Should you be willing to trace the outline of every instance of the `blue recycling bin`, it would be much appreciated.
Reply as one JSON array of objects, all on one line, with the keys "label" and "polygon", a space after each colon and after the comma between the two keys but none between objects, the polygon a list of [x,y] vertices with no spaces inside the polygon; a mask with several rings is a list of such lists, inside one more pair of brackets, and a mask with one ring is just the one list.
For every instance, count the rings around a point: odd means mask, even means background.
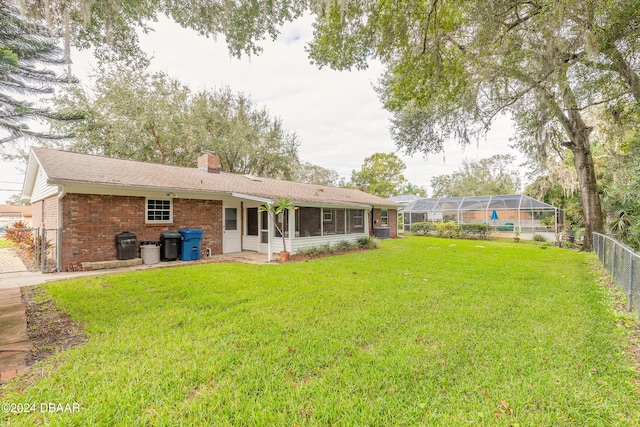
[{"label": "blue recycling bin", "polygon": [[201,242],[204,233],[203,230],[195,229],[178,230],[178,232],[182,235],[181,248],[181,252],[180,256],[183,261],[198,260],[200,259],[201,249]]}]

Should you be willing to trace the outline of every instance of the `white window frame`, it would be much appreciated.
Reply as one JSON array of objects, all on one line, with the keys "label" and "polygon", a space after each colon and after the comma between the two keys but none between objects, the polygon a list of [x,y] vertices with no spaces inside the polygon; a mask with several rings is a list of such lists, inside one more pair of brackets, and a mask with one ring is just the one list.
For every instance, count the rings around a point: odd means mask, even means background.
[{"label": "white window frame", "polygon": [[[145,222],[148,224],[160,224],[173,223],[173,199],[153,198],[149,197],[145,199]],[[149,204],[150,201],[159,201],[164,202],[169,201],[169,219],[167,220],[163,219],[159,220],[153,220],[149,219],[149,211],[150,213]],[[160,211],[165,212],[165,209],[154,209],[151,211]]]},{"label": "white window frame", "polygon": [[[365,214],[363,209],[355,209],[354,212],[353,219],[354,217],[354,223],[353,228],[364,228],[364,220]],[[360,224],[357,223],[360,222]]]},{"label": "white window frame", "polygon": [[332,222],[333,220],[333,210],[329,209],[323,209],[323,222]]},{"label": "white window frame", "polygon": [[388,227],[389,223],[389,211],[384,209],[381,209],[381,225],[384,226]]}]

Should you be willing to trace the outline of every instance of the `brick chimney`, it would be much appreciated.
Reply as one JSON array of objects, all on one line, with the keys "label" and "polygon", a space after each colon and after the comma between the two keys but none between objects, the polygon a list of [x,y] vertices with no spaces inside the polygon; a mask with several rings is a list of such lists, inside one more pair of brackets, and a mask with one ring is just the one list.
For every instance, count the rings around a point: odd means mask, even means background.
[{"label": "brick chimney", "polygon": [[197,163],[198,169],[210,173],[220,173],[221,163],[220,157],[209,153],[203,155],[198,158]]}]

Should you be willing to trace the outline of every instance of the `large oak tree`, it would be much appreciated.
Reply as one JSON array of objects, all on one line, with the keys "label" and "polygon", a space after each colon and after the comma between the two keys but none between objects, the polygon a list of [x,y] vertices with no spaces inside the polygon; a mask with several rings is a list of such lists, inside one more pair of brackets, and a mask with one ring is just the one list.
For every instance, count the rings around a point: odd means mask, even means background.
[{"label": "large oak tree", "polygon": [[514,194],[520,190],[521,181],[519,172],[511,168],[516,158],[511,155],[496,155],[489,158],[473,161],[465,160],[459,170],[447,175],[440,175],[431,179],[431,184],[434,192],[433,197],[454,197]]},{"label": "large oak tree", "polygon": [[[313,63],[341,69],[366,67],[369,60],[378,59],[386,66],[386,72],[379,86],[381,100],[393,114],[392,133],[397,145],[409,152],[438,152],[451,137],[467,144],[488,128],[497,114],[508,112],[514,115],[519,131],[519,144],[524,148],[537,147],[542,153],[548,144],[555,143],[570,149],[575,160],[586,224],[585,249],[591,249],[591,231],[602,231],[603,222],[590,142],[592,130],[588,114],[594,105],[613,106],[623,100],[640,101],[640,85],[638,56],[640,43],[640,0],[402,0],[391,2],[384,0],[279,0],[264,2],[232,2],[224,0],[141,0],[126,2],[77,0],[62,3],[45,0],[22,0],[25,8],[42,15],[73,36],[76,44],[109,46],[120,52],[119,46],[136,46],[135,28],[143,28],[162,13],[206,36],[224,34],[233,55],[260,53],[259,40],[267,36],[275,37],[282,23],[300,16],[307,8],[316,15],[315,40],[309,48]],[[109,43],[118,40],[131,43]]]},{"label": "large oak tree", "polygon": [[397,2],[375,1],[328,3],[318,10],[315,41],[309,52],[316,63],[336,68],[365,67],[369,58],[379,58],[387,67],[379,86],[380,97],[393,115],[392,133],[398,145],[410,152],[433,152],[441,150],[448,139],[455,138],[466,144],[487,129],[499,113],[512,112],[518,127],[519,144],[524,148],[543,150],[551,143],[558,143],[572,151],[575,162],[585,219],[585,249],[591,249],[591,232],[603,230],[602,214],[590,141],[592,127],[588,120],[590,108],[596,105],[613,105],[629,96],[638,100],[638,1],[540,1],[501,0],[479,1],[408,0]]},{"label": "large oak tree", "polygon": [[204,90],[194,93],[185,85],[163,72],[151,73],[144,70],[121,67],[113,67],[100,72],[91,90],[80,87],[70,87],[56,99],[56,107],[63,113],[82,114],[83,120],[58,124],[64,132],[73,135],[73,140],[63,142],[63,147],[74,151],[174,165],[192,166],[203,152],[210,151],[220,156],[222,169],[228,172],[289,179],[294,178],[299,163],[297,149],[299,142],[296,134],[285,129],[280,118],[272,117],[266,108],[257,106],[246,95],[224,88],[212,91]]}]

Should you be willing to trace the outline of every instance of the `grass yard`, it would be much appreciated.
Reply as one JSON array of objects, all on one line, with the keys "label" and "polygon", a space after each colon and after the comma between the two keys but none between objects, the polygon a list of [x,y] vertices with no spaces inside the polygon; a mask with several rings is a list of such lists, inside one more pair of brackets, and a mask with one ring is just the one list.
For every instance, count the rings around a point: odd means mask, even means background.
[{"label": "grass yard", "polygon": [[0,249],[13,247],[15,246],[14,243],[9,240],[5,239],[0,239]]},{"label": "grass yard", "polygon": [[64,310],[84,325],[89,343],[63,352],[39,365],[25,381],[9,383],[2,402],[80,404],[80,413],[56,413],[0,414],[0,422],[13,426],[41,424],[63,425],[270,426],[640,426],[639,376],[625,356],[629,346],[626,330],[618,324],[629,319],[612,311],[612,295],[604,288],[595,255],[525,244],[463,241],[416,237],[382,242],[382,249],[289,264],[267,265],[214,264],[153,270],[48,284],[47,291]]}]

